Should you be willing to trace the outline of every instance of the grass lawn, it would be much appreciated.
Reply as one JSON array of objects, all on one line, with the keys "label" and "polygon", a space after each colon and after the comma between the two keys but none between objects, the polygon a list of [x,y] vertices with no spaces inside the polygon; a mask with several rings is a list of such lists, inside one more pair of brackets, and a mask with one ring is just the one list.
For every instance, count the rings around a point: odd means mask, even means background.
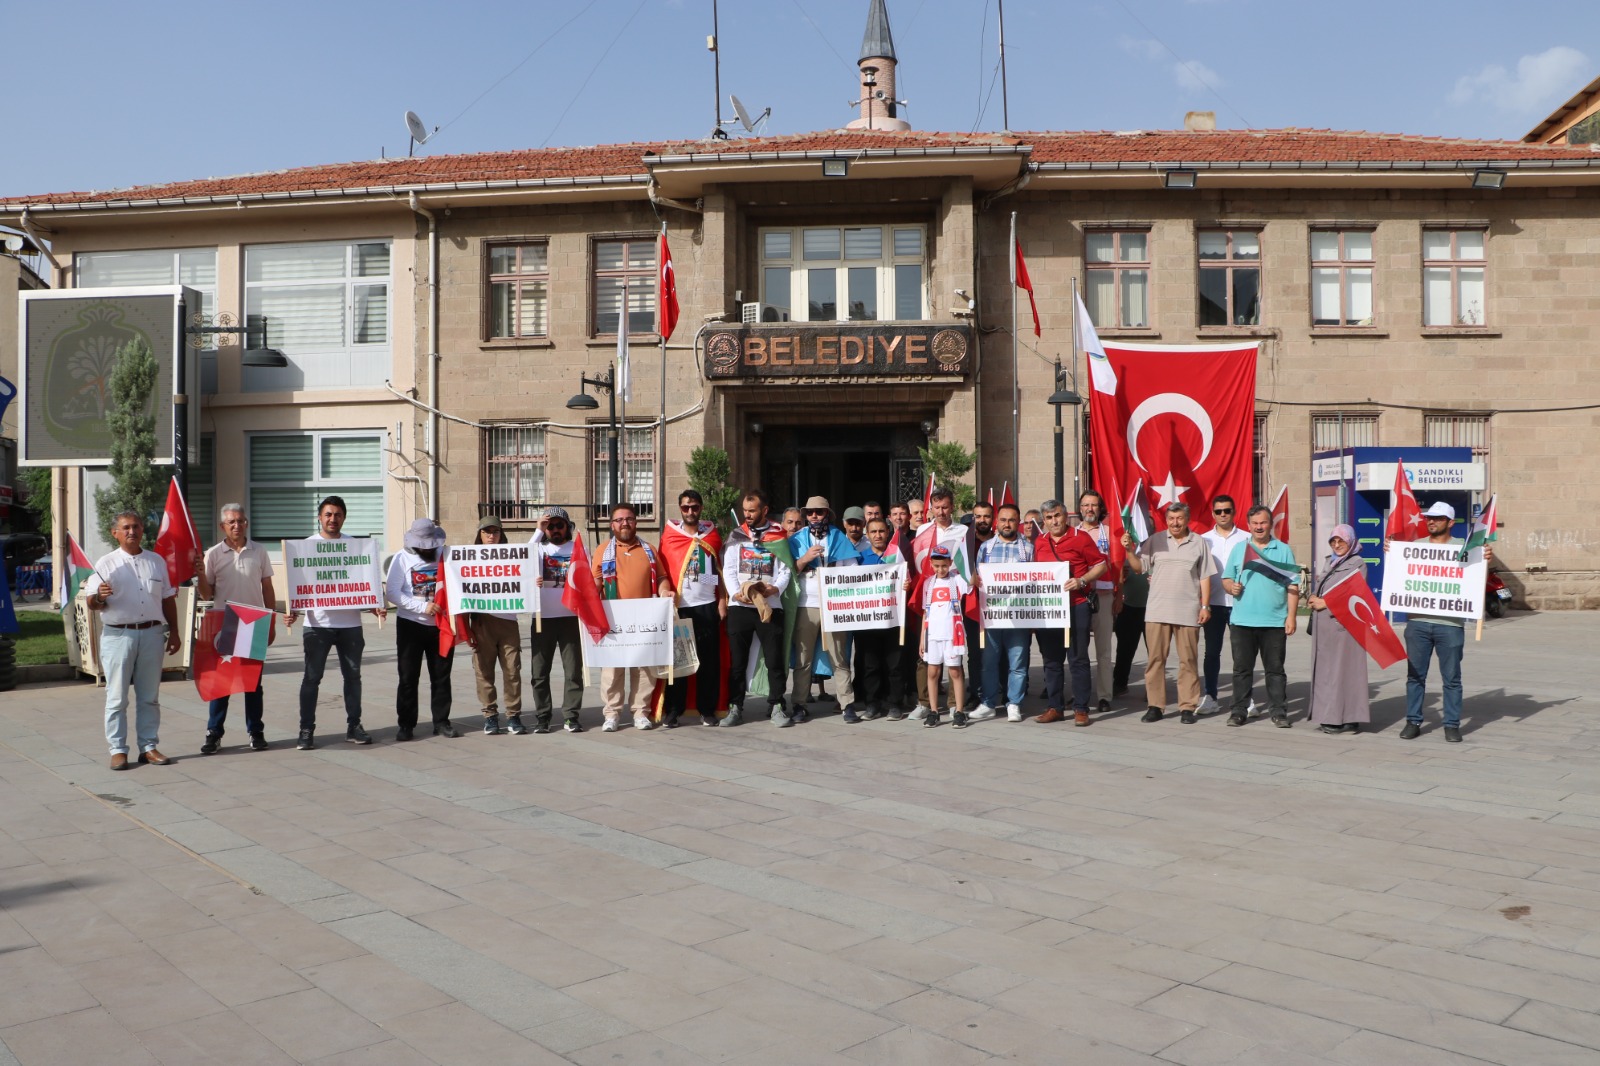
[{"label": "grass lawn", "polygon": [[54,611],[17,611],[21,631],[14,635],[16,640],[16,662],[20,665],[58,664],[66,661],[67,651],[62,616]]}]

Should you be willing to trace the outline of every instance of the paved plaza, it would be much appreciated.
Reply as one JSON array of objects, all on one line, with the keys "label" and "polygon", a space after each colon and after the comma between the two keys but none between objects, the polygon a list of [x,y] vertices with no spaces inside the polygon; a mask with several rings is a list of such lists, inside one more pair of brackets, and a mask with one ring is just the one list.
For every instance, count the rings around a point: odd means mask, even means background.
[{"label": "paved plaza", "polygon": [[1374,674],[1374,732],[1328,737],[1303,722],[1310,639],[1291,640],[1292,728],[1140,721],[1142,688],[1089,729],[986,721],[963,731],[884,721],[847,726],[831,715],[781,732],[767,724],[604,734],[591,687],[581,735],[482,736],[468,661],[456,660],[456,739],[393,744],[393,628],[368,627],[366,706],[373,747],[345,745],[336,668],[324,683],[318,750],[294,751],[297,642],[275,647],[267,681],[268,753],[246,751],[239,700],[222,754],[200,757],[204,712],[189,682],[166,683],[161,747],[177,765],[108,771],[100,690],[84,683],[33,686],[0,696],[0,1064],[447,1063],[1040,1064],[1583,1064],[1600,1062],[1600,733],[1590,718],[1600,613],[1516,614],[1466,646],[1464,744],[1443,743],[1434,687],[1424,736],[1400,742],[1405,667]]}]

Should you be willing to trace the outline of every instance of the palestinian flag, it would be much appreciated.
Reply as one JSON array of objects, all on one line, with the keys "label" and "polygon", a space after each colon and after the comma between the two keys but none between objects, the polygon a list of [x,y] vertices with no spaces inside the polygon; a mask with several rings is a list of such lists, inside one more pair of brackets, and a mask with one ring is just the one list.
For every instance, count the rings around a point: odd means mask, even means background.
[{"label": "palestinian flag", "polygon": [[[727,542],[729,550],[738,549],[745,545],[755,545],[769,552],[788,567],[793,575],[794,560],[787,536],[780,525],[774,521],[758,532],[753,532],[746,523],[739,523],[730,534]],[[781,606],[784,612],[784,631],[781,644],[784,660],[790,659],[800,583],[792,576],[781,597]],[[746,695],[768,697],[771,693],[771,685],[758,644],[753,642],[748,670],[749,682]],[[729,588],[730,597],[738,590]]]},{"label": "palestinian flag", "polygon": [[[668,522],[664,527],[660,543],[661,555],[680,595],[692,568],[698,574],[716,574],[720,572],[723,547],[722,537],[714,522],[701,522],[693,535],[677,523]],[[728,643],[724,632],[719,644],[721,655],[719,664],[702,663],[699,672],[687,679],[686,707],[697,706],[699,685],[703,682],[718,684],[718,707],[726,707],[727,701],[726,685],[729,661]],[[658,722],[664,709],[665,681],[658,681],[653,703]]]},{"label": "palestinian flag", "polygon": [[1246,544],[1241,570],[1241,578],[1247,574],[1259,574],[1278,585],[1287,588],[1298,584],[1299,579],[1298,570],[1285,568],[1267,559],[1257,550],[1253,541]]},{"label": "palestinian flag", "polygon": [[[237,643],[241,616],[233,612],[242,605],[229,603],[226,609],[207,610],[201,618],[199,634],[192,648],[192,672],[199,698],[208,702],[235,694],[254,692],[260,685],[264,663],[261,658],[250,658],[233,654],[232,649]],[[245,620],[245,631],[260,629],[263,642],[270,631],[270,621],[251,623]],[[222,633],[225,626],[233,627],[234,636],[230,642],[223,642]],[[244,607],[244,611],[255,612],[260,608]],[[253,646],[254,640],[252,636],[247,643]],[[260,652],[264,659],[264,646]]]},{"label": "palestinian flag", "polygon": [[1137,481],[1130,498],[1121,505],[1121,521],[1123,529],[1130,534],[1136,543],[1143,544],[1155,532],[1150,517],[1151,510],[1147,493],[1142,478]]},{"label": "palestinian flag", "polygon": [[224,659],[235,658],[262,660],[266,657],[273,612],[265,608],[231,602],[226,604],[220,629],[214,643],[216,650]]},{"label": "palestinian flag", "polygon": [[1478,519],[1474,522],[1469,536],[1464,546],[1461,557],[1464,562],[1471,550],[1477,549],[1497,540],[1497,494],[1491,496]]},{"label": "palestinian flag", "polygon": [[62,570],[60,590],[61,608],[63,613],[69,611],[82,585],[93,572],[92,564],[70,533],[67,532],[66,563]]}]

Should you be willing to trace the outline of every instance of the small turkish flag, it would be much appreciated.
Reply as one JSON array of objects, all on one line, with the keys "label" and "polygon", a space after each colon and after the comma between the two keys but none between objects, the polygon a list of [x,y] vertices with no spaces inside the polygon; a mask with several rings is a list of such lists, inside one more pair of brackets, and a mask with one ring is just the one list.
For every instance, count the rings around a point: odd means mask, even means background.
[{"label": "small turkish flag", "polygon": [[1281,489],[1272,507],[1272,536],[1281,542],[1288,543],[1290,534],[1288,494],[1288,487],[1286,483]]},{"label": "small turkish flag", "polygon": [[169,483],[169,490],[158,534],[154,546],[155,552],[165,559],[170,584],[176,588],[194,577],[193,557],[199,546],[199,540],[176,478]]},{"label": "small turkish flag", "polygon": [[658,331],[663,342],[670,339],[679,318],[680,309],[677,293],[675,271],[664,226],[658,244],[658,300],[659,316]]},{"label": "small turkish flag", "polygon": [[1407,658],[1405,648],[1389,623],[1384,617],[1363,574],[1357,571],[1325,590],[1322,595],[1331,616],[1357,640],[1380,668],[1384,669]]},{"label": "small turkish flag", "polygon": [[1391,509],[1385,529],[1387,539],[1395,541],[1412,541],[1420,539],[1426,535],[1426,524],[1405,472],[1403,462],[1397,462],[1395,482],[1392,493]]}]

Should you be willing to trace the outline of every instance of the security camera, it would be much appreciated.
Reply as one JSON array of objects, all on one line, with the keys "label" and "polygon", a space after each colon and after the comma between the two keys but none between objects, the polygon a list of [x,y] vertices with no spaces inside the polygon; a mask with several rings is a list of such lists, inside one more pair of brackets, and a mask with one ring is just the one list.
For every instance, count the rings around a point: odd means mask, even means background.
[{"label": "security camera", "polygon": [[965,289],[957,288],[953,290],[955,295],[965,300],[969,300],[971,298]]}]

